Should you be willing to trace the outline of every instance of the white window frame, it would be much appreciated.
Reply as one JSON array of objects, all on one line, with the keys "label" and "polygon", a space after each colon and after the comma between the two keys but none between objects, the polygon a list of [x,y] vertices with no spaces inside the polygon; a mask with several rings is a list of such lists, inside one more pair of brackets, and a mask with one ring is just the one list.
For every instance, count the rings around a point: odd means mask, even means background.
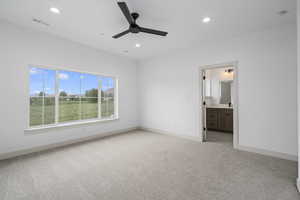
[{"label": "white window frame", "polygon": [[[28,68],[29,78],[28,80],[30,79],[30,70],[31,68],[35,68],[46,69],[55,71],[55,122],[52,124],[40,125],[34,126],[30,126],[30,100],[31,96],[30,95],[30,81],[28,81],[28,96],[27,101],[28,99],[28,114],[27,127],[24,131],[28,131],[46,129],[58,127],[66,127],[76,125],[87,124],[99,122],[103,122],[117,120],[119,119],[118,101],[118,87],[119,81],[118,77],[111,75],[82,71],[66,68],[59,68],[46,66],[36,65],[29,65]],[[87,74],[94,75],[98,77],[98,117],[96,118],[81,120],[83,119],[66,122],[59,122],[59,76],[59,71],[64,71],[82,73]],[[113,79],[114,81],[114,112],[113,117],[108,117],[102,118],[101,113],[101,93],[102,85],[100,77],[108,77]]]}]

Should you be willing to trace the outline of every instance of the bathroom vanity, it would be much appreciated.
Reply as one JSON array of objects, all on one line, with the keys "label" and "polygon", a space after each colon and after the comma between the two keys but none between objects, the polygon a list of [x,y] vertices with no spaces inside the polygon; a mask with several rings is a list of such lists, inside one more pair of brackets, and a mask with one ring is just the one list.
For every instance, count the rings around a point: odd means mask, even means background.
[{"label": "bathroom vanity", "polygon": [[217,131],[228,132],[232,133],[233,131],[233,109],[230,107],[215,106],[211,106],[206,108],[206,122],[207,130],[213,130]]}]

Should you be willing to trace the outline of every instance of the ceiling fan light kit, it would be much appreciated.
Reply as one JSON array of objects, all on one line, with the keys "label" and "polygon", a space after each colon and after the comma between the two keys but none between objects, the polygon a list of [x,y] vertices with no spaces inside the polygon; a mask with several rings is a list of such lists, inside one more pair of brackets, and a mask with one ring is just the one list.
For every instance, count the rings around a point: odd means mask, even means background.
[{"label": "ceiling fan light kit", "polygon": [[141,32],[151,34],[162,36],[166,36],[168,33],[163,31],[157,30],[141,27],[138,24],[137,26],[136,20],[138,19],[139,15],[139,14],[135,12],[131,14],[126,3],[124,2],[118,2],[118,4],[122,12],[126,18],[129,24],[129,28],[126,30],[120,33],[113,36],[115,39],[119,38],[129,33],[133,33],[136,34]]}]

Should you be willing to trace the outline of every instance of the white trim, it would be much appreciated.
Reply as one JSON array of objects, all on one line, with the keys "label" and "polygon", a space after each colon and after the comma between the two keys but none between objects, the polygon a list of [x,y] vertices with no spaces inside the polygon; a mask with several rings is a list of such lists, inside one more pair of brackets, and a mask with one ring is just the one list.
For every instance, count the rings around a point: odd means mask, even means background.
[{"label": "white trim", "polygon": [[267,150],[263,149],[261,149],[253,147],[244,146],[238,145],[236,149],[243,151],[245,151],[259,154],[269,156],[278,158],[293,161],[298,161],[298,156],[284,153],[272,151]]},{"label": "white trim", "polygon": [[59,128],[67,127],[79,125],[89,124],[93,123],[97,123],[113,121],[118,120],[118,118],[97,119],[96,117],[96,119],[86,120],[77,120],[72,122],[64,123],[60,123],[51,125],[43,126],[32,127],[24,130],[25,133],[34,133],[35,131],[39,131],[43,130]]},{"label": "white trim", "polygon": [[139,127],[139,129],[143,131],[147,131],[153,133],[161,134],[165,135],[178,137],[184,139],[190,140],[198,142],[202,142],[202,140],[200,136],[189,136],[176,133],[174,133],[158,129],[156,129],[145,127]]},{"label": "white trim", "polygon": [[[236,148],[237,150],[250,152],[253,153],[274,157],[287,160],[295,161],[299,160],[297,156],[283,153],[265,150],[251,147],[242,146],[238,145]],[[177,137],[184,139],[186,139],[202,143],[202,138],[199,136],[188,136],[176,133],[172,133],[167,131],[145,127],[139,127],[140,130],[146,131],[154,133],[166,135],[170,136]],[[299,179],[298,180],[298,184],[300,184]]]},{"label": "white trim", "polygon": [[[201,70],[201,75],[199,84],[201,87],[201,94],[200,92],[201,103],[200,101],[201,108],[200,110],[202,111],[200,115],[199,113],[199,118],[201,115],[202,121],[202,127],[200,127],[200,131],[202,132],[201,137],[203,143],[207,138],[207,129],[204,130],[204,127],[207,127],[206,120],[206,105],[203,105],[204,100],[205,102],[206,92],[206,78],[203,80],[204,75],[206,77],[206,74],[204,70]],[[212,91],[211,87],[210,85],[211,93]]]},{"label": "white trim", "polygon": [[297,185],[298,191],[300,194],[300,178],[297,179]]},{"label": "white trim", "polygon": [[239,103],[238,98],[238,69],[238,61],[232,61],[234,62],[229,62],[217,64],[200,66],[199,69],[199,74],[197,77],[199,81],[198,80],[197,91],[198,95],[197,104],[197,108],[194,110],[197,110],[197,128],[201,137],[203,142],[204,137],[203,136],[203,124],[201,125],[200,121],[202,114],[202,104],[201,100],[203,95],[200,91],[202,91],[203,87],[202,78],[202,74],[203,70],[211,69],[222,68],[229,66],[233,68],[234,70],[233,84],[234,90],[233,113],[234,111],[234,121],[233,142],[233,148],[237,148],[239,144],[239,126],[238,105]]},{"label": "white trim", "polygon": [[132,127],[130,128],[117,130],[103,133],[85,137],[76,139],[68,140],[69,141],[60,142],[42,146],[35,147],[27,149],[19,150],[17,151],[0,154],[0,160],[2,160],[28,154],[47,150],[52,149],[69,145],[88,141],[95,140],[110,136],[126,133],[132,131],[134,131],[138,129],[137,127]]},{"label": "white trim", "polygon": [[52,70],[65,71],[69,71],[73,72],[82,73],[88,74],[101,76],[114,78],[117,79],[118,79],[118,77],[113,75],[100,73],[96,72],[86,71],[77,70],[73,68],[58,68],[54,66],[46,65],[48,66],[44,65],[32,64],[28,64],[27,68],[28,66],[29,70],[31,67],[47,69]]}]

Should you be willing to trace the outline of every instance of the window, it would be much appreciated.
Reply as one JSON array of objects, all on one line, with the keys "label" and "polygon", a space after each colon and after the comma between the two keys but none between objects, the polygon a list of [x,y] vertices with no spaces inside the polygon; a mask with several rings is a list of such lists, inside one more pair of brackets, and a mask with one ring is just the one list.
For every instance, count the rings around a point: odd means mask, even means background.
[{"label": "window", "polygon": [[30,71],[30,126],[53,124],[55,121],[55,71],[46,69],[35,68],[31,68]]},{"label": "window", "polygon": [[104,119],[115,118],[115,89],[116,82],[115,78],[106,76],[62,70],[42,69],[44,68],[30,67],[30,127],[47,125],[93,119]]},{"label": "window", "polygon": [[101,92],[101,115],[105,117],[109,117],[113,115],[114,111],[114,87],[114,82],[112,78],[106,77],[102,77],[101,80],[102,85]]}]

